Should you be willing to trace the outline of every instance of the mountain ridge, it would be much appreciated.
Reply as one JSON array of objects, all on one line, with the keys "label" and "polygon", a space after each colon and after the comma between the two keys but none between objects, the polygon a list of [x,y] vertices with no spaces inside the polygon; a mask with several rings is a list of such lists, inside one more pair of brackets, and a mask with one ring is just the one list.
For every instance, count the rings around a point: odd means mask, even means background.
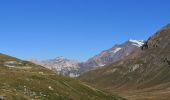
[{"label": "mountain ridge", "polygon": [[114,92],[116,91],[124,96],[128,96],[128,99],[137,100],[135,99],[148,100],[167,100],[169,97],[170,93],[169,89],[170,85],[170,78],[169,80],[170,74],[170,25],[164,27],[157,32],[147,40],[141,48],[141,49],[137,50],[131,55],[130,55],[119,61],[99,69],[88,72],[84,74],[79,77],[82,81],[86,82],[94,86],[102,88]]},{"label": "mountain ridge", "polygon": [[84,62],[76,61],[78,60],[73,60],[62,57],[58,57],[54,59],[44,60],[45,61],[30,60],[33,62],[37,64],[39,64],[57,72],[59,74],[61,74],[67,76],[73,77],[77,77],[83,73],[103,66],[108,64],[113,63],[124,58],[126,56],[130,54],[138,48],[142,46],[144,43],[144,41],[142,40],[129,40],[121,44],[117,44],[115,45],[111,48],[107,50],[105,50]]}]

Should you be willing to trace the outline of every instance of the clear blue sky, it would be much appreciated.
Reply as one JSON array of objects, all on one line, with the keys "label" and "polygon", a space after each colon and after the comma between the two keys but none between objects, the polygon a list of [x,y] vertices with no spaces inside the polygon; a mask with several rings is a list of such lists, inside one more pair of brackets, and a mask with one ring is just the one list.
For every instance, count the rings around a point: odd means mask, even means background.
[{"label": "clear blue sky", "polygon": [[96,54],[100,52],[113,46],[114,44],[121,43],[129,39],[139,39],[145,40],[163,26],[170,23],[170,0],[0,0],[0,52],[24,59],[36,58],[41,59],[45,59],[54,58],[58,56],[63,56],[74,59],[79,59],[83,61]]}]

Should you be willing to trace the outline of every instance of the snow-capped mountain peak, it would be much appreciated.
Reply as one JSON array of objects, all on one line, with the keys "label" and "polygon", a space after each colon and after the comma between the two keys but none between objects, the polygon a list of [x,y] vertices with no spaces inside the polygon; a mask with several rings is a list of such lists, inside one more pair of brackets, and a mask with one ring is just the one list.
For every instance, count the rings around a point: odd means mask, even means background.
[{"label": "snow-capped mountain peak", "polygon": [[130,54],[138,48],[140,48],[144,43],[144,41],[140,40],[130,40],[128,41],[118,45],[116,45],[109,49],[104,51],[97,55],[91,58],[86,62],[85,61],[85,66],[84,64],[85,68],[87,66],[91,68],[92,67],[94,68],[101,67],[101,65],[106,65],[110,63],[113,63],[122,59],[126,56],[130,55]]}]

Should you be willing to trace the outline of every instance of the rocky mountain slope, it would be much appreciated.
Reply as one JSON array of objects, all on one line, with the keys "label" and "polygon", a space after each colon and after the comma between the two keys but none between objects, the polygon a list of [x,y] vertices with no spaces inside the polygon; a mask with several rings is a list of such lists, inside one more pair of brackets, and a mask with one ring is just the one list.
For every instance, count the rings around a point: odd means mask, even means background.
[{"label": "rocky mountain slope", "polygon": [[148,41],[142,46],[140,50],[135,51],[132,55],[126,57],[122,60],[104,67],[103,68],[92,71],[86,73],[80,77],[81,80],[93,85],[94,86],[98,87],[103,88],[110,91],[117,91],[118,93],[128,97],[129,99],[134,100],[167,100],[170,96],[170,25],[167,25],[167,26],[163,28],[148,39]]},{"label": "rocky mountain slope", "polygon": [[140,47],[144,44],[144,41],[130,40],[122,44],[113,46],[111,49],[106,50],[95,56],[89,59],[86,63],[88,66],[96,67],[103,66],[108,64],[113,63],[125,57],[126,56],[127,56],[135,50]]},{"label": "rocky mountain slope", "polygon": [[124,58],[126,56],[127,56],[133,52],[144,44],[144,41],[130,40],[122,44],[113,46],[113,47],[109,49],[104,51],[97,55],[91,58],[87,61],[85,62],[81,62],[74,60],[67,59],[63,57],[58,57],[55,59],[47,60],[43,61],[31,60],[33,62],[37,64],[39,64],[45,67],[57,72],[59,74],[66,75],[64,76],[76,77],[87,71],[95,69],[99,67],[101,67],[108,64],[113,63]]},{"label": "rocky mountain slope", "polygon": [[91,87],[75,79],[73,79],[62,76],[57,75],[52,71],[48,69],[38,65],[12,57],[2,54],[0,54],[0,83],[0,100],[123,100],[122,98],[115,96],[97,89]]},{"label": "rocky mountain slope", "polygon": [[144,41],[140,40],[130,40],[122,44],[113,46],[113,47],[109,49],[104,51],[97,55],[91,58],[86,62],[82,64],[82,66],[84,70],[83,72],[86,72],[90,70],[95,69],[99,67],[103,67],[104,66],[115,62],[120,60],[129,55],[137,49],[141,47],[144,43]]},{"label": "rocky mountain slope", "polygon": [[59,74],[66,76],[75,77],[77,77],[79,75],[78,71],[80,68],[80,64],[79,66],[80,62],[79,61],[67,59],[63,57],[56,57],[58,58],[48,60],[40,61],[36,60],[32,60],[30,61],[45,67],[58,73]]}]

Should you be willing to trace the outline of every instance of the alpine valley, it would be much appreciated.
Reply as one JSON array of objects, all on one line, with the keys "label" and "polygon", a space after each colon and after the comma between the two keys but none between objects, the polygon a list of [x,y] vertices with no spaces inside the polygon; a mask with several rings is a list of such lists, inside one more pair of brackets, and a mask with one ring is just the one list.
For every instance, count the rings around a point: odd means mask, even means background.
[{"label": "alpine valley", "polygon": [[72,60],[62,57],[58,57],[54,59],[46,60],[42,61],[36,60],[25,61],[20,59],[3,54],[0,54],[0,95],[0,100],[128,100],[169,100],[170,96],[170,23],[157,32],[146,41],[140,40],[129,40],[121,44],[116,45],[109,49],[102,52],[91,58],[85,62],[81,62],[77,60]]}]

